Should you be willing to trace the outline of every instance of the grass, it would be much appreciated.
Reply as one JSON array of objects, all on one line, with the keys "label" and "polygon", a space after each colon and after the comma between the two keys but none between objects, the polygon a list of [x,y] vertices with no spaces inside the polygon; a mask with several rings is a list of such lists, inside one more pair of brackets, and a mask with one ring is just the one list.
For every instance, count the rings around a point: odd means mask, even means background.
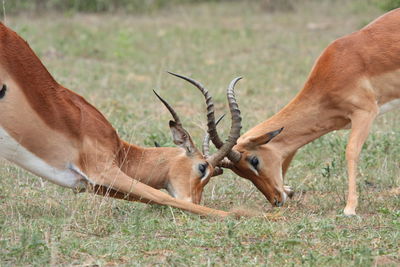
[{"label": "grass", "polygon": [[[203,199],[205,205],[223,210],[239,207],[261,211],[265,215],[256,218],[228,219],[203,218],[167,207],[151,206],[73,192],[42,180],[7,162],[1,160],[0,177],[0,266],[80,265],[85,266],[154,265],[220,266],[241,265],[293,266],[301,264],[311,266],[399,266],[400,204],[399,189],[400,183],[399,110],[378,118],[363,151],[358,182],[360,201],[357,217],[349,218],[342,216],[347,187],[344,153],[347,131],[331,133],[304,147],[295,158],[286,178],[286,184],[292,185],[298,194],[283,208],[272,208],[251,183],[227,171],[220,177],[213,179],[206,188]],[[105,114],[123,138],[138,144],[151,145],[154,139],[165,145],[171,145],[168,123],[170,116],[153,95],[151,89],[156,89],[175,106],[198,145],[205,129],[204,103],[199,93],[188,85],[164,72],[168,70],[192,76],[207,86],[214,96],[218,113],[226,112],[225,89],[231,79],[240,75],[246,78],[237,86],[237,96],[244,119],[244,131],[278,111],[300,90],[316,57],[335,38],[358,29],[382,13],[376,6],[357,1],[306,1],[292,12],[265,13],[258,4],[239,1],[180,6],[146,15],[109,14],[95,15],[49,13],[38,16],[23,14],[7,16],[7,23],[27,40],[57,80],[67,87],[81,94]],[[225,120],[220,128],[226,137],[229,122]]]}]

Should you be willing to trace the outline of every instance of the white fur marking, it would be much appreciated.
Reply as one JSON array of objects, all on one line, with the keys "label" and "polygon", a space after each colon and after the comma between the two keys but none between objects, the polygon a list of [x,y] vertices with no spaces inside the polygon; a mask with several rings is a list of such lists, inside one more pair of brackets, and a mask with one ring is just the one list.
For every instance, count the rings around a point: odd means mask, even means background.
[{"label": "white fur marking", "polygon": [[86,174],[81,171],[81,170],[71,163],[68,164],[68,169],[69,169],[81,176],[83,178],[87,181],[93,185],[97,184],[89,178]]},{"label": "white fur marking", "polygon": [[284,204],[285,203],[287,199],[287,195],[286,192],[283,192],[282,195],[282,203]]},{"label": "white fur marking", "polygon": [[391,101],[390,101],[380,106],[379,115],[383,114],[391,110],[398,108],[400,108],[400,99],[396,99]]},{"label": "white fur marking", "polygon": [[[78,187],[82,183],[82,175],[80,170],[77,175],[77,169],[74,165],[73,171],[68,168],[73,165],[66,163],[65,169],[60,170],[50,165],[29,151],[20,144],[9,135],[4,129],[0,127],[0,156],[16,164],[33,173],[54,183],[65,187],[74,188]],[[87,177],[85,174],[83,178]]]},{"label": "white fur marking", "polygon": [[172,185],[168,182],[166,188],[166,189],[171,196],[175,198],[177,198],[176,192],[175,191]]},{"label": "white fur marking", "polygon": [[203,180],[209,177],[210,173],[209,168],[206,168],[206,171],[204,175],[201,179],[202,180]]},{"label": "white fur marking", "polygon": [[193,203],[192,197],[187,197],[185,198],[180,199],[182,200]]}]

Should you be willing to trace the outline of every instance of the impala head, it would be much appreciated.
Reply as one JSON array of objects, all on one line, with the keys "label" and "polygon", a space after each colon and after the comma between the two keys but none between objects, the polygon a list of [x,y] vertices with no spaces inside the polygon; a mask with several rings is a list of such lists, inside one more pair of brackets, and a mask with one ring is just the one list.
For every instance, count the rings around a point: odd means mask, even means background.
[{"label": "impala head", "polygon": [[229,168],[241,177],[251,180],[256,186],[265,196],[272,205],[277,206],[282,206],[291,194],[290,192],[286,192],[283,185],[282,171],[274,166],[280,166],[280,157],[274,152],[273,145],[273,138],[277,136],[284,128],[280,128],[280,129],[259,135],[241,137],[237,144],[233,147],[232,151],[238,155],[236,158],[225,159],[223,163],[221,163],[224,167]]},{"label": "impala head", "polygon": [[282,206],[288,198],[292,196],[292,192],[284,188],[281,168],[275,168],[282,164],[280,155],[277,155],[273,146],[273,138],[280,134],[283,128],[281,128],[273,131],[257,135],[252,135],[246,134],[239,139],[237,144],[233,147],[231,152],[227,156],[220,164],[219,166],[230,169],[240,176],[247,179],[251,180],[264,195],[273,206]]},{"label": "impala head", "polygon": [[174,143],[181,148],[169,148],[171,151],[171,157],[169,161],[167,178],[166,183],[166,189],[173,197],[198,204],[200,203],[204,186],[208,183],[211,177],[214,173],[214,166],[208,162],[201,152],[198,150],[188,132],[184,129],[180,123],[172,120],[169,123]]},{"label": "impala head", "polygon": [[211,155],[209,154],[208,143],[204,146],[202,153],[198,150],[188,132],[184,129],[180,120],[177,114],[169,104],[155,92],[154,92],[161,102],[167,107],[173,118],[169,123],[174,143],[181,149],[171,148],[158,148],[161,149],[169,149],[168,171],[166,188],[170,194],[176,198],[186,200],[197,204],[200,203],[203,190],[205,186],[209,181],[211,177],[222,174],[222,169],[216,165],[226,156],[235,144],[240,134],[241,124],[240,126],[241,119],[234,95],[233,96],[234,85],[228,88],[228,101],[231,113],[232,124],[231,129],[231,134],[228,141],[218,151]]}]

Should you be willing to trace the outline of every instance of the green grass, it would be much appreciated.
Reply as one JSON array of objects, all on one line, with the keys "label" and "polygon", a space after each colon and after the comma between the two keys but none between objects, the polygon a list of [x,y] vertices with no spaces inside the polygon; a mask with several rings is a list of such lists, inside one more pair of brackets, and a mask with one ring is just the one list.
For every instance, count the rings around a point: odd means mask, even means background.
[{"label": "green grass", "polygon": [[[400,112],[394,111],[378,118],[363,151],[358,182],[360,197],[359,216],[350,218],[342,216],[347,187],[347,180],[344,156],[347,132],[341,131],[329,134],[311,143],[299,151],[288,173],[286,183],[294,187],[297,194],[284,208],[272,208],[251,183],[229,172],[211,181],[204,192],[203,203],[210,207],[227,210],[238,207],[260,211],[265,215],[256,218],[228,219],[203,218],[175,209],[116,200],[85,194],[77,194],[42,180],[5,161],[0,162],[0,266],[82,265],[86,266],[153,265],[216,265],[220,266],[245,265],[294,266],[300,264],[308,266],[399,266],[400,200],[398,189],[400,185]],[[91,15],[50,13],[37,16],[30,14],[7,15],[7,23],[28,41],[50,71],[59,82],[82,95],[106,115],[123,138],[138,144],[152,145],[152,140],[171,145],[168,123],[170,116],[153,95],[152,89],[157,89],[179,112],[185,125],[199,145],[205,128],[204,102],[196,89],[167,74],[167,70],[189,75],[205,84],[214,96],[218,113],[226,112],[225,89],[231,79],[239,75],[245,77],[237,87],[237,96],[244,119],[244,131],[278,111],[300,90],[315,59],[328,44],[336,38],[356,30],[382,13],[376,6],[357,1],[306,1],[291,12],[266,13],[257,2],[229,2],[182,6],[139,16],[116,14]],[[226,137],[229,122],[225,120],[219,128]],[[311,31],[310,22],[322,29]]]}]

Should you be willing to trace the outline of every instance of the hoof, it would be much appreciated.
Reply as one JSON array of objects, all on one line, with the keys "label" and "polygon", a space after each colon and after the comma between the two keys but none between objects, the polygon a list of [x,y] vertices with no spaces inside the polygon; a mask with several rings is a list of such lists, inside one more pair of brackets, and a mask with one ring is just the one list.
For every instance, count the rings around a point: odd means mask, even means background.
[{"label": "hoof", "polygon": [[344,215],[348,217],[356,216],[357,215],[354,208],[347,208],[347,206],[344,210]]}]

